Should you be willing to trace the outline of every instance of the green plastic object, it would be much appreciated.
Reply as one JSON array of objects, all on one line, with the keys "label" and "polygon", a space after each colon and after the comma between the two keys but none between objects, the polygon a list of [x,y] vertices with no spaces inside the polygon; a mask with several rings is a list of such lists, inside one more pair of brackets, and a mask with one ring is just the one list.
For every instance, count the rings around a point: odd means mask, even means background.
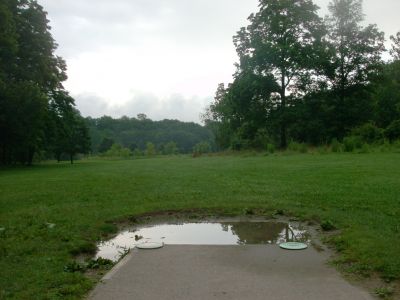
[{"label": "green plastic object", "polygon": [[285,242],[287,243],[283,243],[279,244],[280,248],[288,250],[303,250],[308,248],[307,244],[303,243],[295,242]]}]

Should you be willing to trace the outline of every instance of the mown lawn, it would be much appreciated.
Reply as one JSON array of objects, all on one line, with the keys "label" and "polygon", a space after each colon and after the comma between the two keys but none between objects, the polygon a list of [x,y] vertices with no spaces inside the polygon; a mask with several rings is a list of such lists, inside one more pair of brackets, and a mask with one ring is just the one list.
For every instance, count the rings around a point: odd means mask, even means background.
[{"label": "mown lawn", "polygon": [[356,262],[352,266],[357,271],[377,270],[388,279],[400,279],[400,153],[372,153],[368,154],[336,154],[318,155],[304,154],[248,157],[232,156],[191,158],[187,157],[170,157],[124,161],[84,161],[73,164],[44,164],[32,167],[0,170],[0,299],[80,299],[94,284],[80,273],[64,272],[64,266],[73,259],[73,254],[92,250],[96,240],[103,234],[114,229],[109,221],[153,211],[198,208],[216,209],[220,211],[241,213],[252,208],[269,211],[282,210],[297,216],[312,219],[329,220],[342,230],[342,235],[334,240],[347,262]]}]

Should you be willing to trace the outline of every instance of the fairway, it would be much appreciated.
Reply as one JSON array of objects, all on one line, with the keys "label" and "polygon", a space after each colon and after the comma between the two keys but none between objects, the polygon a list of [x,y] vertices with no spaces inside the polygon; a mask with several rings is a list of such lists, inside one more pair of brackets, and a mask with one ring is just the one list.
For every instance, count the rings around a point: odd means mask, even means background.
[{"label": "fairway", "polygon": [[400,275],[400,174],[399,153],[371,153],[367,154],[306,154],[255,156],[218,156],[194,158],[187,156],[115,161],[95,160],[80,161],[73,165],[48,163],[28,168],[0,170],[0,271],[0,299],[33,299],[82,298],[95,284],[79,272],[74,273],[64,272],[64,266],[73,260],[75,254],[92,251],[96,241],[115,230],[112,221],[124,221],[133,216],[148,212],[199,208],[229,214],[243,214],[250,211],[271,215],[278,210],[305,220],[329,221],[342,231],[333,241],[342,256],[354,272],[363,273],[377,271],[387,279],[398,279]]}]

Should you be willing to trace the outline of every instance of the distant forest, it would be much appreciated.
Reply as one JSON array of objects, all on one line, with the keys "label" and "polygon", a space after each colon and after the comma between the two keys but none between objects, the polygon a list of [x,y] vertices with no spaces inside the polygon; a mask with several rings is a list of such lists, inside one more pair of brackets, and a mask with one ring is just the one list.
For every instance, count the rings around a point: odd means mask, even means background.
[{"label": "distant forest", "polygon": [[[385,35],[376,25],[363,25],[364,18],[361,0],[333,0],[329,5],[329,15],[323,19],[318,14],[319,8],[309,0],[259,0],[259,12],[249,15],[249,26],[241,28],[233,38],[239,59],[233,82],[227,86],[220,84],[216,93],[215,99],[204,114],[203,118],[206,124],[215,134],[217,144],[222,148],[242,149],[251,148],[265,149],[277,146],[284,150],[290,143],[301,143],[311,145],[323,145],[343,143],[357,147],[365,143],[379,143],[392,142],[400,138],[400,33],[390,37],[391,49],[385,49]],[[391,59],[383,60],[384,53]]]},{"label": "distant forest", "polygon": [[211,149],[214,143],[213,133],[208,129],[196,123],[187,123],[176,120],[171,120],[153,121],[149,119],[143,114],[140,114],[135,118],[124,117],[116,119],[106,116],[96,119],[90,118],[86,118],[86,122],[89,129],[92,145],[91,150],[94,154],[107,152],[111,149],[112,145],[117,144],[128,149],[132,152],[140,155],[145,153],[150,146],[155,148],[151,150],[153,155],[157,153],[164,154],[191,153],[196,145],[203,143],[207,143]]}]

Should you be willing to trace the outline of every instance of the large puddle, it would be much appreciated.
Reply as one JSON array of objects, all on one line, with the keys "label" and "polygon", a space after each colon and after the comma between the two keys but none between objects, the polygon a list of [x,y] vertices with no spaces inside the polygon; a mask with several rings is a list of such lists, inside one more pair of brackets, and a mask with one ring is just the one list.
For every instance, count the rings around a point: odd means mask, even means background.
[{"label": "large puddle", "polygon": [[124,231],[119,234],[113,239],[99,243],[96,258],[100,257],[114,261],[118,261],[122,255],[139,243],[148,241],[157,242],[162,242],[167,245],[235,245],[258,244],[277,244],[294,241],[310,243],[310,236],[305,229],[296,224],[280,222],[219,222],[217,223],[190,223],[174,224],[152,225]]}]

